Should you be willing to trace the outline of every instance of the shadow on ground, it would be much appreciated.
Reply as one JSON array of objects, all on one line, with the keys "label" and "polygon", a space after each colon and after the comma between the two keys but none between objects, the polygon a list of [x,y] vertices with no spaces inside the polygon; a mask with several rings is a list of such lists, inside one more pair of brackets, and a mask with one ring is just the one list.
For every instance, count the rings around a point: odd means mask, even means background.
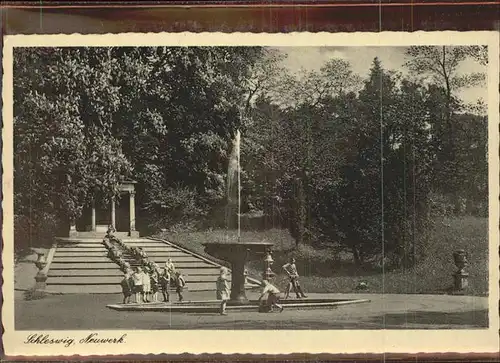
[{"label": "shadow on ground", "polygon": [[[386,314],[384,315],[372,317],[366,321],[368,322],[380,324],[381,320],[383,325],[392,329],[404,329],[410,328],[414,325],[419,325],[419,329],[432,329],[436,326],[445,325],[470,326],[480,328],[488,328],[489,324],[488,317],[488,310],[478,310],[476,311],[454,312],[433,312],[411,311],[403,313]],[[421,325],[426,325],[429,327],[421,327]]]}]

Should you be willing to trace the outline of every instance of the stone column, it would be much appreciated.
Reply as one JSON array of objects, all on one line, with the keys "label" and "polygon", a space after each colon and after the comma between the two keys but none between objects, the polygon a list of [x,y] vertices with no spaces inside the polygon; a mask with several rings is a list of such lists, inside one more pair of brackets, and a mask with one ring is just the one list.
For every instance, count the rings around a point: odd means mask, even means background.
[{"label": "stone column", "polygon": [[75,236],[78,234],[76,227],[76,220],[74,219],[73,218],[70,222],[70,228],[69,235],[70,237]]},{"label": "stone column", "polygon": [[111,203],[111,224],[116,230],[116,223],[115,206],[115,200],[113,196]]},{"label": "stone column", "polygon": [[91,230],[95,232],[96,230],[96,213],[95,202],[93,199],[92,204],[92,208],[91,213],[92,211],[91,218],[92,216],[91,223]]},{"label": "stone column", "polygon": [[133,190],[129,192],[130,202],[129,211],[130,209],[130,235],[132,235],[135,230],[135,190]]}]

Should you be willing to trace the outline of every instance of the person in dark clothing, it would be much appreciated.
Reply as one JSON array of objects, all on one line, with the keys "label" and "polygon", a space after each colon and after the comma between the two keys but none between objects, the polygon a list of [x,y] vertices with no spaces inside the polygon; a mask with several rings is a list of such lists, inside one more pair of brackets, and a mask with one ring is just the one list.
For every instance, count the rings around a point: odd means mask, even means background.
[{"label": "person in dark clothing", "polygon": [[160,275],[159,280],[159,284],[161,288],[164,301],[165,302],[169,302],[169,298],[170,280],[171,279],[167,269],[163,269],[163,273]]},{"label": "person in dark clothing", "polygon": [[179,301],[180,302],[184,301],[183,300],[183,295],[182,295],[184,288],[186,284],[184,278],[178,270],[175,274],[175,281],[176,291],[178,295]]},{"label": "person in dark clothing", "polygon": [[125,273],[124,277],[121,282],[122,291],[123,295],[123,304],[127,304],[130,303],[130,298],[132,295],[132,289],[133,283],[131,274],[129,272]]}]

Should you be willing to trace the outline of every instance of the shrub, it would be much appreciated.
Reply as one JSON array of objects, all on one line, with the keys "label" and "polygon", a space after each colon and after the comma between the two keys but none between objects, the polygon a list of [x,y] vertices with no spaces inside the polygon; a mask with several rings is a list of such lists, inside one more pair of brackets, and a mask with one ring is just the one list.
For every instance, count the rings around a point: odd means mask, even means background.
[{"label": "shrub", "polygon": [[60,231],[60,223],[53,215],[45,213],[46,214],[38,214],[34,213],[31,217],[20,215],[15,215],[14,220],[14,248],[16,254],[24,254],[29,252],[30,248],[35,247],[47,247],[51,245],[55,237]]}]

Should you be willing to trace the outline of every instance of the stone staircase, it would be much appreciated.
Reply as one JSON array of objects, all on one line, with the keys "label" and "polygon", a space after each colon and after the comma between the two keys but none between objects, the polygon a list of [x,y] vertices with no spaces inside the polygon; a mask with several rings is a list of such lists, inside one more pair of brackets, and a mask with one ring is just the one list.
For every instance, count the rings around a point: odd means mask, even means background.
[{"label": "stone staircase", "polygon": [[[121,293],[120,283],[123,274],[117,265],[107,257],[107,251],[102,243],[102,238],[72,238],[59,241],[47,276],[46,287],[46,292],[63,294],[74,293]],[[176,267],[185,277],[188,291],[208,291],[215,290],[215,282],[218,276],[220,265],[168,242],[144,238],[129,238],[123,240],[127,245],[142,247],[150,259],[162,267],[167,259],[171,258]],[[136,263],[131,260],[130,262],[133,267]],[[256,287],[250,283],[249,288]]]}]

